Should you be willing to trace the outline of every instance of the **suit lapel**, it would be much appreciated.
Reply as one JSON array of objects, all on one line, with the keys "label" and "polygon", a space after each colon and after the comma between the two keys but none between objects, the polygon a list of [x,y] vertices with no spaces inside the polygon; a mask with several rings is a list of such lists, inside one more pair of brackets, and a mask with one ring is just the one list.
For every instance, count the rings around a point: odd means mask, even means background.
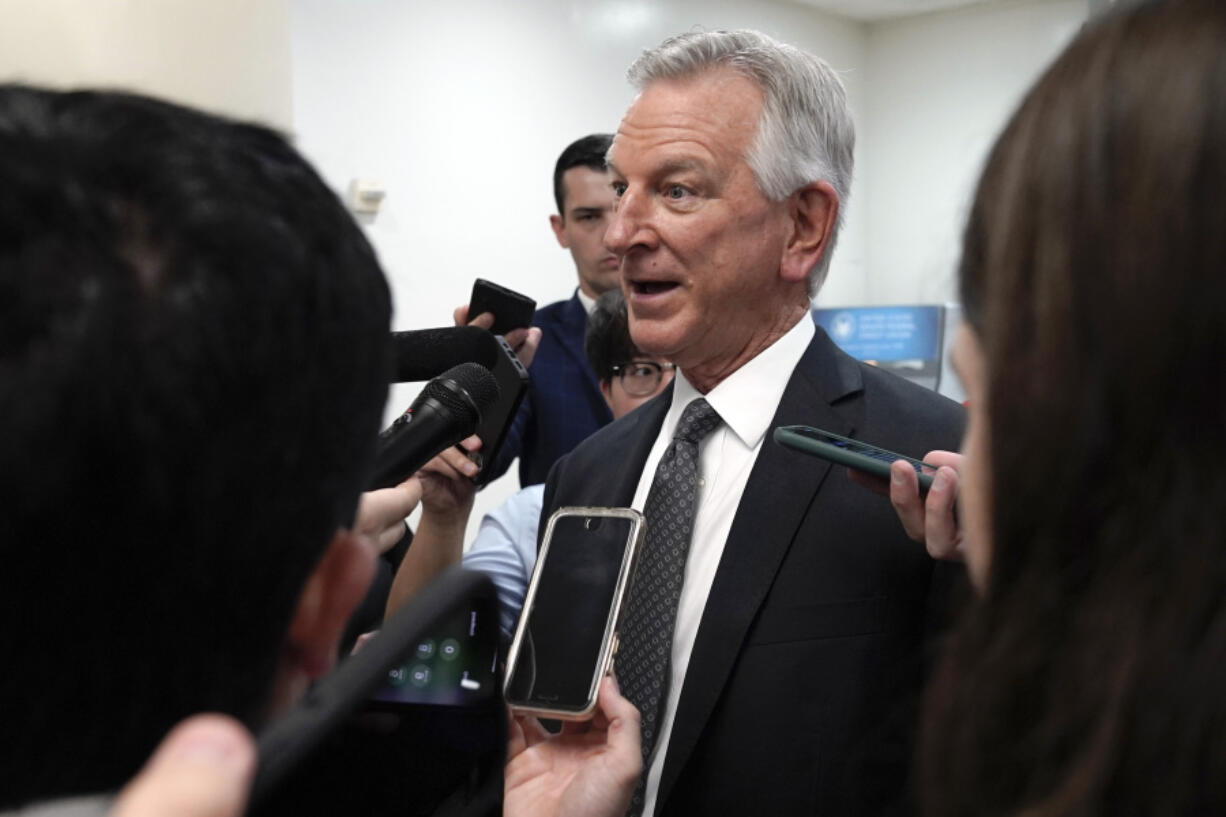
[{"label": "suit lapel", "polygon": [[729,677],[746,635],[814,498],[831,468],[829,463],[777,445],[771,436],[776,426],[802,423],[849,435],[854,431],[851,421],[832,405],[860,392],[862,386],[858,365],[840,352],[819,328],[789,381],[756,460],[737,511],[712,586],[696,638],[669,741],[668,751],[656,802],[663,805],[692,752]]},{"label": "suit lapel", "polygon": [[589,393],[589,399],[595,398],[595,405],[601,408],[607,409],[598,381],[587,360],[584,347],[588,315],[576,292],[561,311],[558,328],[562,341],[561,345],[568,355],[578,362],[580,370],[583,374],[585,385]]},{"label": "suit lapel", "polygon": [[562,475],[566,478],[579,481],[578,490],[571,489],[570,495],[575,501],[592,505],[626,507],[632,504],[645,463],[671,405],[673,387],[671,383],[664,391],[634,411],[597,432],[601,443],[592,450],[619,452],[615,459],[604,457],[596,459],[588,453],[588,448],[583,444],[570,456],[582,470],[575,474],[571,468]]}]

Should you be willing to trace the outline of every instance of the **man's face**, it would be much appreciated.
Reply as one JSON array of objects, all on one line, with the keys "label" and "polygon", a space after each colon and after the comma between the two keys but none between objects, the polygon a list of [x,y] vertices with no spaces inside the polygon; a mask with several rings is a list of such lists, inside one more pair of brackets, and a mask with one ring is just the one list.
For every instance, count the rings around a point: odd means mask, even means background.
[{"label": "man's face", "polygon": [[652,82],[634,102],[622,121],[610,150],[610,175],[619,201],[604,242],[621,260],[622,285],[628,306],[632,339],[641,350],[673,360],[687,372],[717,373],[716,381],[764,347],[763,336],[777,337],[781,318],[797,291],[781,282],[780,263],[790,227],[787,204],[770,202],[762,194],[744,157],[757,130],[763,95],[751,81],[729,69],[715,69],[690,78]]},{"label": "man's face", "polygon": [[560,245],[570,250],[575,263],[581,291],[593,298],[619,285],[618,259],[603,246],[603,237],[609,223],[614,203],[614,198],[607,173],[580,166],[565,171],[562,177],[564,214],[550,216],[551,225]]},{"label": "man's face", "polygon": [[[661,357],[641,354],[622,365],[625,375],[618,374],[607,380],[601,380],[601,389],[615,420],[623,416],[654,397],[664,390],[673,379],[674,369]],[[650,391],[639,393],[644,390],[637,388],[627,388],[627,384],[639,383],[655,374],[652,367],[641,365],[645,363],[653,363],[660,367],[660,379]]]}]

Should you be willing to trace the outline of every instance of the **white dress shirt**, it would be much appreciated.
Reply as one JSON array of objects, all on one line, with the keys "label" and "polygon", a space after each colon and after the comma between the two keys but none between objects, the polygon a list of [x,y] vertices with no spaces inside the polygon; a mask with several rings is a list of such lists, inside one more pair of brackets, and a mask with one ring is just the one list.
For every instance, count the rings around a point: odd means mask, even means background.
[{"label": "white dress shirt", "polygon": [[[705,398],[724,421],[700,443],[698,492],[692,538],[688,554],[671,649],[670,678],[658,734],[648,770],[643,815],[654,815],[658,788],[679,699],[699,624],[735,515],[755,461],[788,382],[815,333],[814,323],[807,313],[781,338],[719,383]],[[671,406],[644,466],[631,507],[643,511],[658,463],[672,438],[686,404],[703,395],[680,372],[675,380]]]}]

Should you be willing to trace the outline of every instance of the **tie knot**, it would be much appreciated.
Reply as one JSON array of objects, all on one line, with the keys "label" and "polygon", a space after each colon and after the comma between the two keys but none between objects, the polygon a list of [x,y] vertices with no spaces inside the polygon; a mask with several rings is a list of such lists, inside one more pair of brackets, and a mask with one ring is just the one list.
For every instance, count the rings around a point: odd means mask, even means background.
[{"label": "tie knot", "polygon": [[696,445],[721,423],[721,419],[718,413],[713,409],[705,398],[696,398],[686,406],[676,428],[674,435],[674,440],[683,440],[689,443]]}]

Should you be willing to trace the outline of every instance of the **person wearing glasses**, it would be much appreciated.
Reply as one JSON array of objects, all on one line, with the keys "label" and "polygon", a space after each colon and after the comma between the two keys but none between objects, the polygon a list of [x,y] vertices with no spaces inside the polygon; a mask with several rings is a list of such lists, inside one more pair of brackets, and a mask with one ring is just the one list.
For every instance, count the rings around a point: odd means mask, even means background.
[{"label": "person wearing glasses", "polygon": [[[445,568],[457,562],[490,575],[499,591],[500,623],[504,638],[511,639],[537,555],[537,537],[545,485],[539,484],[522,489],[484,517],[469,551],[463,552],[463,536],[473,507],[474,485],[442,455],[429,462],[416,477],[422,487],[422,516],[412,543],[395,577],[386,607],[389,614],[403,604]],[[624,416],[663,391],[672,382],[675,365],[661,358],[645,354],[635,347],[630,337],[625,301],[619,288],[598,296],[588,322],[583,351],[599,380],[600,390],[615,419]]]}]

